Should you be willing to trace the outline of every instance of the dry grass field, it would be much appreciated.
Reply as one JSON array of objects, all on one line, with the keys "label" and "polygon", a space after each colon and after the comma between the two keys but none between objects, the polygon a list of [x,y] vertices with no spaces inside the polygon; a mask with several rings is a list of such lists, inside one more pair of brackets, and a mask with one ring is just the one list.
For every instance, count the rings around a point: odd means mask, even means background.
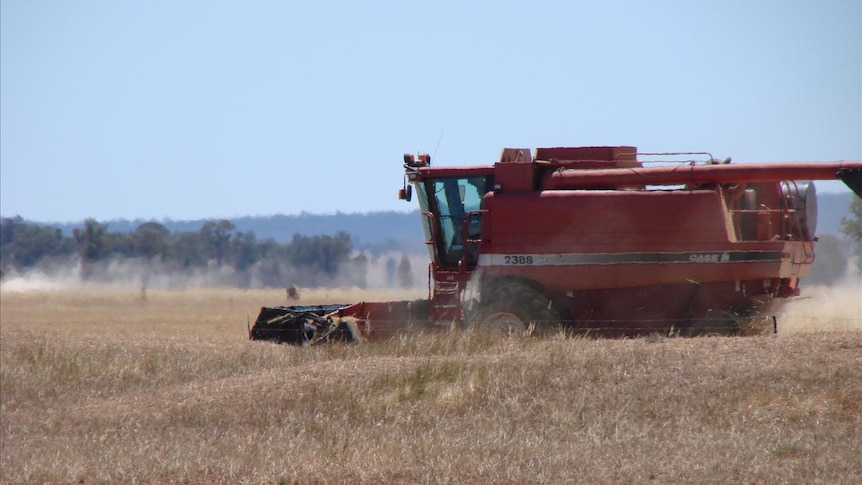
[{"label": "dry grass field", "polygon": [[[89,288],[0,292],[0,483],[568,483],[858,483],[862,470],[862,306],[859,288],[849,288],[853,303],[807,308],[817,298],[784,309],[779,334],[755,337],[649,338],[618,340],[571,338],[511,339],[468,334],[408,335],[381,344],[321,346],[307,349],[246,341],[246,317],[254,318],[260,306],[284,303],[284,291],[247,291],[231,289],[149,290],[145,300],[140,290]],[[423,294],[371,294],[332,290],[302,292],[303,303],[415,298]],[[836,316],[831,313],[837,305],[845,309]]]}]

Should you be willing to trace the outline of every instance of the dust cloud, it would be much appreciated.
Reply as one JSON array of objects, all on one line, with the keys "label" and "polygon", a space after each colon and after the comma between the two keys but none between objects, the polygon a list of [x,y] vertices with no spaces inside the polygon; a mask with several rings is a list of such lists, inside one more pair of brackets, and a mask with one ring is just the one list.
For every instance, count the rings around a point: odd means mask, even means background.
[{"label": "dust cloud", "polygon": [[802,287],[801,296],[786,301],[777,313],[778,333],[783,334],[835,331],[862,331],[862,277],[857,275],[846,279],[842,283],[829,286]]},{"label": "dust cloud", "polygon": [[[393,253],[359,258],[354,254],[351,260],[341,265],[337,274],[333,276],[323,275],[309,268],[293,268],[277,261],[280,276],[278,285],[263,283],[273,277],[267,278],[266,271],[271,271],[271,263],[266,262],[240,271],[229,265],[211,264],[204,268],[179,269],[157,259],[135,258],[116,258],[95,263],[85,264],[78,258],[47,260],[24,272],[10,270],[4,273],[0,285],[1,291],[19,293],[84,288],[91,286],[121,288],[144,288],[175,289],[221,287],[231,287],[251,289],[297,286],[307,288],[358,288],[379,290],[424,288],[426,284],[427,256]],[[399,278],[397,263],[403,258],[407,259],[407,277],[402,272]]]}]

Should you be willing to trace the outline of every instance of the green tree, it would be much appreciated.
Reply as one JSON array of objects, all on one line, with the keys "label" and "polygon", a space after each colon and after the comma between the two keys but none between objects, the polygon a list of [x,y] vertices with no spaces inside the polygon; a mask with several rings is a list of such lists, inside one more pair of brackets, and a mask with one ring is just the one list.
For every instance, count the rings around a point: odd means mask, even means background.
[{"label": "green tree", "polygon": [[285,262],[289,261],[288,245],[278,243],[272,239],[266,239],[258,244],[256,248],[258,255],[254,272],[260,283],[266,286],[277,287],[284,287],[298,282],[290,281],[285,271]]},{"label": "green tree", "polygon": [[166,259],[170,261],[175,265],[182,269],[188,269],[196,267],[202,267],[206,265],[208,257],[204,242],[198,232],[182,232],[174,235],[170,238]]},{"label": "green tree", "polygon": [[111,251],[108,232],[106,224],[100,223],[93,218],[89,218],[84,221],[84,227],[73,231],[73,235],[78,247],[81,258],[86,262],[93,262],[105,258]]},{"label": "green tree", "polygon": [[406,255],[402,255],[401,259],[398,265],[397,272],[398,279],[399,283],[402,288],[409,288],[413,287],[414,283],[414,278],[409,258]]},{"label": "green tree", "polygon": [[392,257],[387,257],[385,264],[386,287],[393,287],[395,283],[396,270],[397,266],[396,260]]},{"label": "green tree", "polygon": [[841,232],[849,239],[857,243],[862,243],[862,198],[854,197],[848,208],[849,212],[849,216],[842,217],[841,224]]},{"label": "green tree", "polygon": [[256,241],[255,235],[251,232],[236,232],[230,242],[231,264],[238,270],[245,270],[255,264],[259,259],[260,248]]},{"label": "green tree", "polygon": [[235,226],[230,220],[222,219],[217,222],[211,221],[207,221],[198,232],[203,241],[209,258],[214,260],[220,265],[224,263],[228,255],[230,240]]},{"label": "green tree", "polygon": [[349,264],[349,271],[344,276],[346,279],[345,283],[352,286],[356,286],[360,288],[368,288],[367,277],[369,262],[369,258],[364,254],[361,253],[350,259]]},{"label": "green tree", "polygon": [[[320,236],[308,236],[295,234],[287,249],[289,261],[294,267],[303,268],[317,272],[328,278],[334,277],[338,272],[340,265],[349,259],[349,255],[352,249],[350,237],[346,232],[340,231],[333,236],[326,235]],[[319,282],[311,282],[317,284]]]},{"label": "green tree", "polygon": [[163,260],[168,248],[168,241],[170,234],[169,230],[162,224],[155,222],[145,222],[137,227],[132,234],[132,243],[135,255],[150,258],[158,257]]},{"label": "green tree", "polygon": [[60,229],[25,222],[20,215],[13,218],[3,218],[0,222],[0,268],[4,273],[13,269],[22,270],[37,264],[46,257],[71,255],[75,250],[75,245],[72,239],[63,235]]},{"label": "green tree", "polygon": [[317,243],[320,250],[320,265],[323,272],[330,276],[335,276],[341,264],[348,260],[351,249],[351,242],[349,234],[340,230],[333,236],[321,236]]},{"label": "green tree", "polygon": [[112,249],[111,241],[111,237],[107,230],[107,226],[91,218],[84,220],[84,227],[73,230],[73,235],[76,242],[82,265],[82,278],[87,279],[94,277],[94,265],[99,261],[107,258]]}]

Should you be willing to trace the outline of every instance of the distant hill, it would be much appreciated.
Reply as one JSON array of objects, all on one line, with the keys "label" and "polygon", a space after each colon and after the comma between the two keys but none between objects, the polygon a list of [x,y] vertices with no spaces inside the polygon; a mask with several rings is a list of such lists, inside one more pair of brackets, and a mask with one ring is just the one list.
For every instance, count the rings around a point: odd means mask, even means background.
[{"label": "distant hill", "polygon": [[[311,236],[320,235],[330,235],[342,230],[351,235],[355,247],[361,249],[371,248],[382,249],[391,249],[409,252],[425,251],[423,232],[421,226],[421,217],[418,210],[410,212],[399,212],[393,211],[361,213],[339,213],[326,215],[303,213],[296,215],[248,216],[230,219],[238,231],[254,233],[258,241],[270,239],[283,243],[290,242],[294,234]],[[207,219],[178,221],[168,220],[155,220],[172,232],[191,232],[199,230]],[[132,232],[138,225],[149,221],[143,219],[129,220],[98,221],[105,223],[111,232]],[[47,225],[60,228],[67,234],[71,234],[74,229],[84,226],[82,221],[73,223],[52,223]]]},{"label": "distant hill", "polygon": [[414,246],[417,252],[424,249],[424,238],[419,210],[409,212],[398,212],[394,211],[346,214],[322,215],[303,213],[296,215],[276,215],[264,217],[244,217],[231,220],[239,231],[252,231],[260,240],[270,238],[282,242],[288,242],[294,234],[313,235],[333,234],[338,231],[344,231],[351,235],[356,247],[388,245],[394,245],[403,250],[409,250]]}]

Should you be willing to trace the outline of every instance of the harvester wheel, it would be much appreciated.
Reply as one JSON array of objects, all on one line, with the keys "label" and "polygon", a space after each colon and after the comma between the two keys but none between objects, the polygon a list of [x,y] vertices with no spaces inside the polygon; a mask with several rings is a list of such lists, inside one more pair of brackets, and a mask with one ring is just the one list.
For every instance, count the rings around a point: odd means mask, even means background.
[{"label": "harvester wheel", "polygon": [[515,314],[501,309],[497,309],[492,306],[484,310],[484,315],[480,316],[481,320],[475,323],[472,328],[493,334],[519,336],[524,335],[527,331],[527,327],[523,320]]},{"label": "harvester wheel", "polygon": [[554,308],[550,299],[537,289],[523,284],[513,283],[496,285],[491,291],[487,290],[482,299],[490,299],[479,304],[473,319],[473,328],[493,333],[511,335],[530,335],[544,332],[560,322],[561,318],[559,312]]}]

